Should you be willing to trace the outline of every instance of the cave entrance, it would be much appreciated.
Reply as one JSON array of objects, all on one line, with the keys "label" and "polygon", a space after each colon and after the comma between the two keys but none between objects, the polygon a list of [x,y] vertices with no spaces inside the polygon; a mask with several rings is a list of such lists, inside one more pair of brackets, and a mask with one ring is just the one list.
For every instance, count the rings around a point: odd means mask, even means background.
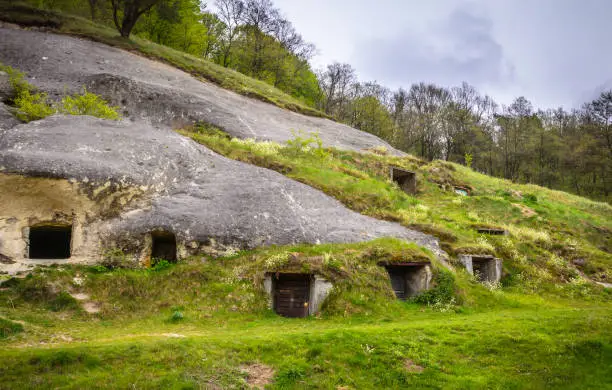
[{"label": "cave entrance", "polygon": [[384,265],[389,275],[393,291],[398,299],[403,300],[412,297],[429,288],[429,284],[431,280],[431,274],[428,263],[404,263],[402,264]]},{"label": "cave entrance", "polygon": [[287,317],[306,317],[309,313],[309,304],[312,275],[308,274],[276,274],[274,281],[274,309],[277,314]]},{"label": "cave entrance", "polygon": [[401,189],[405,192],[409,194],[415,194],[417,191],[417,182],[416,173],[411,171],[406,170],[396,167],[390,167],[390,172],[391,180],[397,183]]},{"label": "cave entrance", "polygon": [[169,262],[176,262],[177,258],[176,251],[176,237],[173,233],[167,232],[152,232],[152,246],[151,259],[161,259],[165,260]]},{"label": "cave entrance", "polygon": [[496,271],[495,269],[496,265],[495,258],[491,257],[482,257],[472,256],[472,263],[473,273],[478,279],[478,280],[483,282],[487,281],[492,282],[496,281]]},{"label": "cave entrance", "polygon": [[29,232],[29,259],[65,259],[70,258],[71,254],[72,225],[40,225],[30,227]]}]

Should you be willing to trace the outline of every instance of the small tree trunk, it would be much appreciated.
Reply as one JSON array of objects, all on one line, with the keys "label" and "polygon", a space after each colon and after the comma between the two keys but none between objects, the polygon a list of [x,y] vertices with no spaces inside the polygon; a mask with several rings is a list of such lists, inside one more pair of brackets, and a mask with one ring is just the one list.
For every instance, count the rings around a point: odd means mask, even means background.
[{"label": "small tree trunk", "polygon": [[131,32],[136,23],[137,19],[137,16],[136,16],[130,12],[125,14],[123,19],[121,28],[120,32],[121,36],[125,38],[129,38]]},{"label": "small tree trunk", "polygon": [[91,15],[91,20],[94,21],[95,21],[95,17],[96,11],[97,0],[89,0],[90,11]]}]

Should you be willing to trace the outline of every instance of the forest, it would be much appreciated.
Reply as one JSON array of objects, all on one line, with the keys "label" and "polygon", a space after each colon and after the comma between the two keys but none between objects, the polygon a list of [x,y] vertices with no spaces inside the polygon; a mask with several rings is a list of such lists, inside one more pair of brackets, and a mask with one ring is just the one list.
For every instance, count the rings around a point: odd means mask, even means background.
[{"label": "forest", "polygon": [[317,52],[315,46],[304,39],[271,0],[216,0],[209,4],[196,0],[53,0],[30,0],[39,8],[57,10],[90,19],[98,23],[114,27],[126,39],[133,35],[185,52],[268,83],[336,120],[381,137],[397,148],[427,160],[440,159],[464,164],[480,172],[522,183],[532,183],[608,202],[612,201],[612,91],[603,91],[598,98],[570,110],[562,108],[543,110],[537,108],[525,97],[517,97],[510,105],[501,105],[466,82],[456,86],[441,86],[426,82],[418,82],[395,91],[377,83],[359,80],[355,69],[349,64],[333,63],[322,69],[314,70],[309,62]]}]

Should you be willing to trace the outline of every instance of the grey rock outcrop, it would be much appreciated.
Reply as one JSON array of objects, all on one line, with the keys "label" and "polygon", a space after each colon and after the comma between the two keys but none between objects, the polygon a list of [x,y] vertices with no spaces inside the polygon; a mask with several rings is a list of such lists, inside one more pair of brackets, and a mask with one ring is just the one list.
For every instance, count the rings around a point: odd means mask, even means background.
[{"label": "grey rock outcrop", "polygon": [[8,129],[13,127],[20,123],[21,123],[9,110],[9,109],[4,103],[0,102],[0,129]]},{"label": "grey rock outcrop", "polygon": [[292,131],[319,132],[324,145],[351,150],[361,150],[379,146],[387,148],[391,153],[402,154],[374,135],[325,119],[306,116],[228,91],[210,83],[203,82],[180,70],[110,46],[67,36],[24,30],[0,28],[0,62],[13,66],[28,74],[28,81],[56,97],[66,92],[81,92],[84,86],[110,100],[112,104],[121,106],[132,119],[146,119],[156,126],[177,127],[197,121],[203,121],[219,127],[235,137],[284,142],[293,138]]},{"label": "grey rock outcrop", "polygon": [[[336,200],[310,187],[287,178],[276,172],[227,159],[181,135],[165,129],[157,129],[143,123],[115,122],[88,117],[54,116],[43,120],[20,125],[11,130],[0,130],[0,187],[4,178],[6,185],[1,191],[7,200],[0,208],[0,233],[4,232],[7,239],[1,243],[0,252],[18,262],[24,262],[26,247],[16,242],[23,239],[21,232],[34,220],[43,221],[56,218],[73,221],[73,241],[74,261],[97,258],[100,247],[112,243],[138,242],[137,247],[144,245],[143,237],[155,229],[173,232],[186,252],[205,249],[250,248],[270,244],[359,242],[385,236],[391,236],[413,241],[442,255],[437,240],[430,236],[407,229],[397,224],[377,220],[349,210]],[[16,215],[23,198],[36,192],[36,218],[30,215],[32,206],[23,207],[23,215]],[[16,185],[10,180],[16,177],[34,179]],[[129,200],[110,197],[130,192]]]},{"label": "grey rock outcrop", "polygon": [[9,99],[13,97],[14,93],[10,80],[9,76],[6,72],[0,71],[0,103]]}]

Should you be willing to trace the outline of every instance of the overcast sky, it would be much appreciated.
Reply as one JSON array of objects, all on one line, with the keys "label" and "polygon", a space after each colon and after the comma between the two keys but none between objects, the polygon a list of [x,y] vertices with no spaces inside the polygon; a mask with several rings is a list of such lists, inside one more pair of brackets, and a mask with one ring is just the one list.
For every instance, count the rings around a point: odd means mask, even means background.
[{"label": "overcast sky", "polygon": [[316,44],[320,54],[312,61],[316,69],[335,61],[350,63],[356,70],[361,81],[376,81],[393,89],[421,81],[450,86],[466,81],[505,105],[517,96],[525,96],[538,108],[562,107],[569,108],[577,106],[603,89],[612,88],[612,1],[603,0],[329,0],[273,0],[306,40]]}]

